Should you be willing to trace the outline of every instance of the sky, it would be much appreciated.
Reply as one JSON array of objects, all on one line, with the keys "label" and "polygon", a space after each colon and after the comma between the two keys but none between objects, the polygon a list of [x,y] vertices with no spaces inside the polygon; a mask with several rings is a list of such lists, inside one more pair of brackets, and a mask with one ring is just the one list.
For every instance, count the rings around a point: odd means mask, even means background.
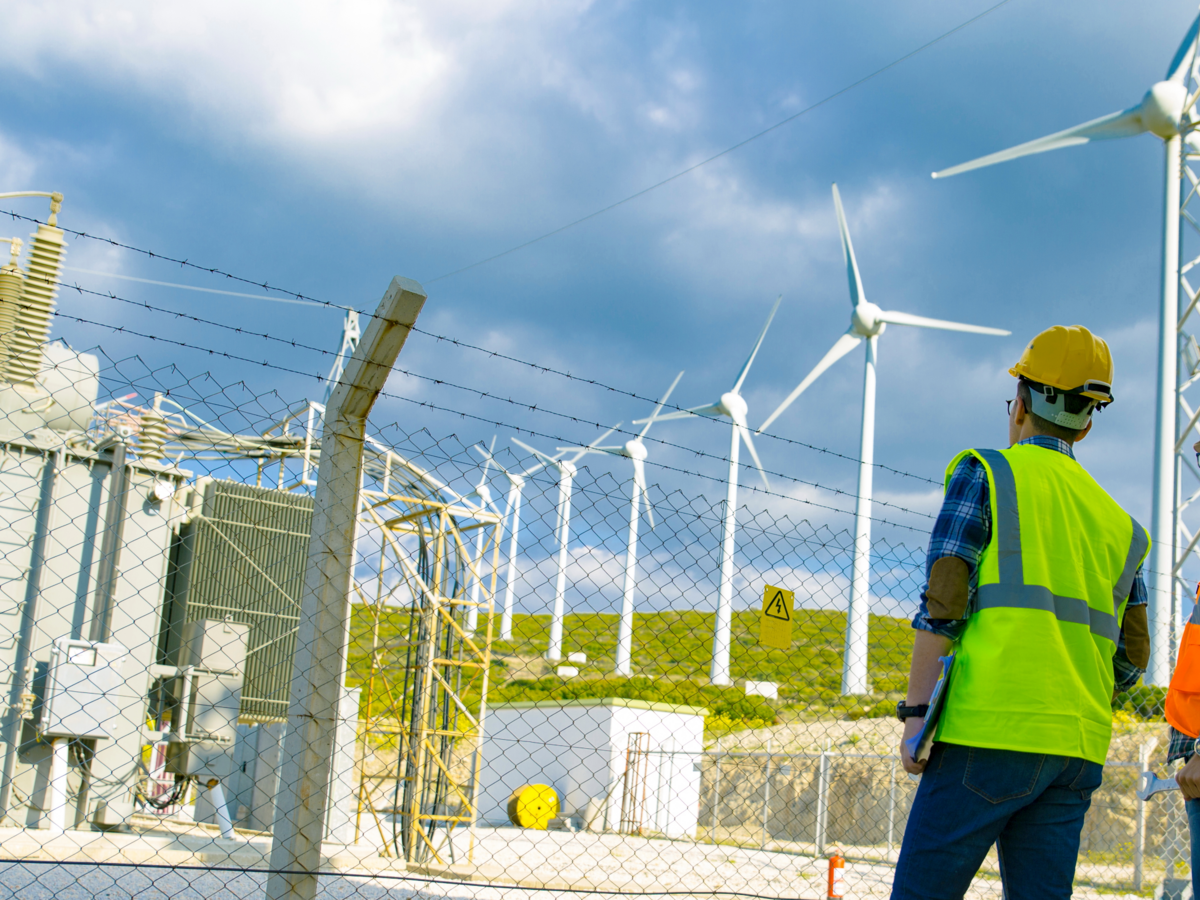
[{"label": "sky", "polygon": [[[429,291],[420,328],[653,399],[686,369],[673,400],[687,407],[713,401],[731,385],[777,295],[784,299],[743,390],[756,428],[849,325],[850,303],[829,185],[839,184],[868,299],[888,309],[1011,329],[1007,339],[891,327],[880,340],[876,461],[936,482],[959,449],[1005,444],[1011,367],[1032,335],[1053,324],[1085,324],[1110,342],[1116,363],[1115,400],[1079,449],[1079,459],[1138,520],[1149,521],[1163,184],[1163,145],[1153,136],[1090,144],[934,182],[929,172],[1133,105],[1164,72],[1197,9],[1194,4],[1016,0],[753,142],[612,210],[489,262],[462,270],[637,193],[838,92],[988,9],[995,1],[890,3],[470,2],[109,3],[85,7],[50,0],[5,8],[4,105],[0,120],[0,190],[62,190],[61,225],[363,310],[372,310],[395,274],[415,279]],[[592,440],[604,426],[646,416],[648,402],[414,334],[397,365],[409,372],[510,398],[512,404],[396,372],[372,417],[377,428],[455,436],[459,444],[518,434],[541,448]],[[53,332],[78,348],[102,347],[109,360],[131,360],[290,399],[320,398],[329,356],[110,300],[64,290],[61,312],[128,331],[59,318]],[[779,515],[849,528],[859,453],[863,350],[834,365],[773,427],[757,444],[775,492],[754,501]],[[131,281],[129,277],[254,293],[255,288],[85,239],[70,240],[67,282],[331,351],[340,343],[341,314],[332,309],[192,292]],[[719,499],[728,426],[696,420],[655,425],[650,480]],[[913,527],[896,539],[922,547],[939,499],[938,485],[879,469],[875,497],[918,513],[875,512]],[[1,208],[44,218],[44,200],[9,200]],[[502,427],[399,399],[405,398],[501,423]],[[211,348],[278,368],[212,356]],[[618,473],[621,459],[591,464]]]}]

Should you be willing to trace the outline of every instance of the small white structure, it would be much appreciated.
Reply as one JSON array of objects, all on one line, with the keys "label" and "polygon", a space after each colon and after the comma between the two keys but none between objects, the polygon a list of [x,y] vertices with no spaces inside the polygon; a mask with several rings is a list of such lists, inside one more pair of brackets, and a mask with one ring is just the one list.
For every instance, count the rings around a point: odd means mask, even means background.
[{"label": "small white structure", "polygon": [[747,696],[756,696],[774,700],[778,700],[778,683],[769,681],[758,681],[746,680],[744,683],[744,691]]},{"label": "small white structure", "polygon": [[[620,698],[504,703],[488,707],[481,753],[479,808],[482,824],[507,824],[506,804],[513,791],[526,784],[550,784],[558,794],[561,816],[576,816],[592,828],[679,837],[695,835],[699,812],[704,709]],[[588,815],[588,802],[593,801],[593,815]]]}]

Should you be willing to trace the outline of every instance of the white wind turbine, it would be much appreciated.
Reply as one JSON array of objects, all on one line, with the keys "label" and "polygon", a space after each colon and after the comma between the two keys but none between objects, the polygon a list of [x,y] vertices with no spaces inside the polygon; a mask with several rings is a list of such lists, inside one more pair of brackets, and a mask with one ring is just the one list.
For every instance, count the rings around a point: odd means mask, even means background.
[{"label": "white wind turbine", "polygon": [[732,586],[735,538],[740,443],[744,441],[767,488],[769,483],[751,437],[746,418],[748,406],[740,391],[782,299],[781,295],[776,301],[756,342],[731,388],[714,403],[635,421],[639,424],[694,416],[729,419],[731,423],[731,437],[718,601],[709,681],[716,685],[730,685],[730,639],[732,612]]},{"label": "white wind turbine", "polygon": [[[1182,133],[1195,123],[1183,123],[1196,99],[1190,98],[1186,83],[1193,66],[1200,17],[1196,17],[1169,65],[1165,79],[1153,85],[1136,106],[932,174],[936,179],[1033,154],[1090,142],[1150,133],[1164,140],[1166,157],[1163,261],[1159,340],[1158,386],[1153,479],[1151,550],[1146,567],[1150,575],[1149,608],[1151,655],[1145,680],[1147,684],[1165,686],[1171,678],[1171,643],[1170,634],[1175,558],[1175,455],[1178,451],[1176,428],[1179,338],[1180,227],[1181,171],[1192,174],[1183,164]],[[1195,133],[1188,135],[1189,146],[1196,147]]]},{"label": "white wind turbine", "polygon": [[[486,529],[480,525],[476,530],[476,543],[474,556],[476,569],[471,587],[470,599],[472,604],[467,611],[465,630],[469,633],[474,633],[478,626],[479,597],[484,575],[484,542]],[[465,500],[473,497],[478,499],[480,510],[490,509],[499,515],[499,511],[494,504],[487,481],[489,465],[494,462],[491,452],[494,447],[496,439],[494,435],[486,455],[480,479],[473,491],[464,496]]]},{"label": "white wind turbine", "polygon": [[838,190],[834,183],[833,195],[847,272],[852,310],[850,327],[811,371],[756,431],[761,434],[827,369],[865,340],[866,350],[859,472],[855,517],[855,543],[843,662],[842,694],[867,693],[867,658],[869,613],[870,538],[876,390],[876,359],[878,338],[889,324],[992,335],[1009,335],[1009,331],[946,321],[881,309],[866,299]]},{"label": "white wind turbine", "polygon": [[632,674],[632,634],[638,534],[641,500],[645,499],[645,509],[652,531],[654,527],[652,507],[648,496],[645,472],[645,462],[648,452],[643,440],[684,373],[680,371],[658,404],[638,435],[621,446],[614,447],[594,446],[586,448],[558,448],[565,451],[582,449],[584,453],[606,454],[625,457],[631,460],[633,467],[633,478],[623,592],[623,600],[619,628],[615,670],[617,675],[628,676]]},{"label": "white wind turbine", "polygon": [[509,483],[509,490],[507,494],[504,519],[509,521],[509,544],[503,610],[501,617],[500,640],[512,641],[512,622],[520,521],[520,513],[522,502],[522,493],[526,478],[545,467],[545,462],[540,462],[519,474],[511,473],[495,459],[490,451],[478,443],[474,448],[486,461],[490,461],[505,477]]},{"label": "white wind turbine", "polygon": [[581,448],[568,459],[563,459],[564,453],[560,452],[552,457],[515,438],[513,442],[542,460],[544,465],[554,467],[559,473],[559,496],[557,508],[557,524],[556,531],[559,544],[555,594],[546,659],[553,661],[562,660],[563,625],[565,608],[565,583],[568,558],[569,528],[573,479],[578,470],[575,464],[588,450],[594,447],[622,424],[617,423],[585,447]]}]

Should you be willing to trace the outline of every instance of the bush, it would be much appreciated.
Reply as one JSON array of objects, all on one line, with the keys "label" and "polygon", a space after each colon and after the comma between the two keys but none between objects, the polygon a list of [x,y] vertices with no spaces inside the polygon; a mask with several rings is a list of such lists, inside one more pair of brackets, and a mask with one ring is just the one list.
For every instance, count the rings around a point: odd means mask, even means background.
[{"label": "bush", "polygon": [[1163,720],[1166,692],[1166,688],[1144,685],[1138,685],[1128,691],[1118,694],[1114,703],[1114,709],[1130,713],[1146,721],[1159,721]]}]

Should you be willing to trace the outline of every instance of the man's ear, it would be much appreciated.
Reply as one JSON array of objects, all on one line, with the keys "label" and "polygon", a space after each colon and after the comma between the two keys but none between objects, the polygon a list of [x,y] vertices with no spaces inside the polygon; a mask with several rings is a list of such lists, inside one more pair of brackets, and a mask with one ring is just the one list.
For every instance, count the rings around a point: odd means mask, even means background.
[{"label": "man's ear", "polygon": [[1075,439],[1073,443],[1077,443],[1083,440],[1091,430],[1094,420],[1090,417],[1085,428],[1083,428]]}]

